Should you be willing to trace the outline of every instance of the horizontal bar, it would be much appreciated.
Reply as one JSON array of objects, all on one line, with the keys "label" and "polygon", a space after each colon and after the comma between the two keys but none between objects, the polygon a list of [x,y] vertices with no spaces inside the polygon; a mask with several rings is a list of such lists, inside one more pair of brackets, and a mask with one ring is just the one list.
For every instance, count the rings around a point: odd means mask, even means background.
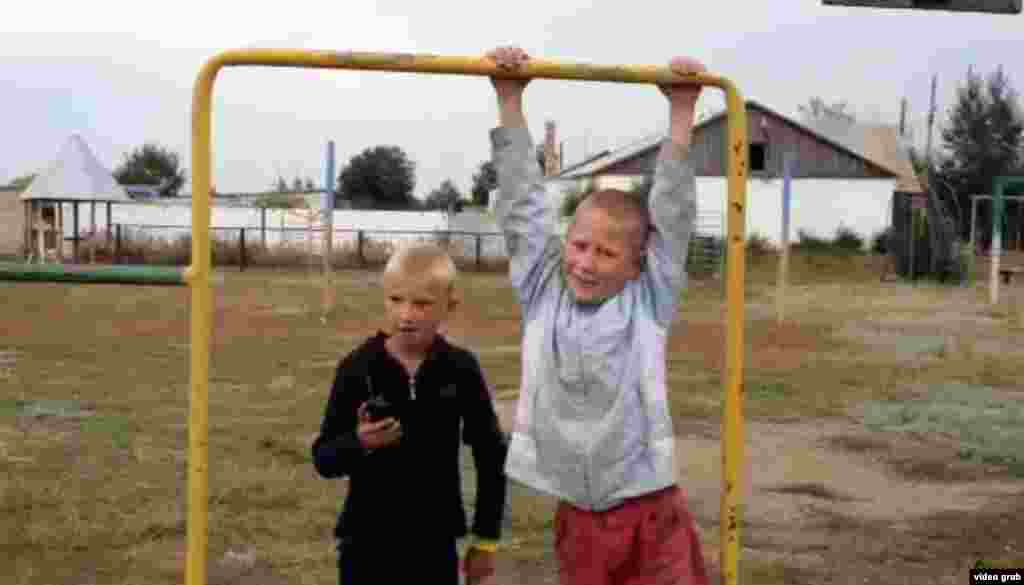
[{"label": "horizontal bar", "polygon": [[859,7],[874,9],[891,9],[940,11],[949,12],[966,12],[1000,14],[1020,14],[1022,9],[1022,0],[823,0],[822,3],[827,6]]},{"label": "horizontal bar", "polygon": [[85,267],[72,265],[33,265],[13,263],[0,263],[0,281],[73,283],[90,284],[154,285],[173,286],[187,285],[184,275],[184,269],[176,267],[129,266],[89,266]]},{"label": "horizontal bar", "polygon": [[228,65],[300,67],[479,76],[524,79],[536,78],[629,83],[666,84],[690,82],[724,88],[732,88],[730,80],[707,73],[683,77],[674,73],[666,66],[640,65],[603,65],[542,60],[531,60],[515,71],[500,68],[492,60],[482,57],[442,56],[427,54],[346,51],[342,52],[251,48],[224,51],[211,59],[207,66],[211,70]]}]

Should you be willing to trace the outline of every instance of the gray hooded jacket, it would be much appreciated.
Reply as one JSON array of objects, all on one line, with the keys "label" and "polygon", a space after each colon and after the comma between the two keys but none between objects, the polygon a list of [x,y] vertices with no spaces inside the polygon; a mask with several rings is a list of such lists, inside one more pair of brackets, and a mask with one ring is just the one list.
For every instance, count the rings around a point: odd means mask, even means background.
[{"label": "gray hooded jacket", "polygon": [[675,484],[674,439],[666,389],[666,340],[686,279],[686,255],[696,216],[696,185],[690,161],[659,156],[649,200],[652,222],[643,272],[615,296],[598,305],[576,304],[562,276],[562,241],[554,231],[556,210],[547,198],[530,134],[526,128],[495,128],[491,133],[493,162],[499,178],[499,199],[495,206],[510,258],[510,275],[522,308],[522,376],[516,423],[506,463],[508,477],[584,509],[600,511],[612,508],[626,500]]}]

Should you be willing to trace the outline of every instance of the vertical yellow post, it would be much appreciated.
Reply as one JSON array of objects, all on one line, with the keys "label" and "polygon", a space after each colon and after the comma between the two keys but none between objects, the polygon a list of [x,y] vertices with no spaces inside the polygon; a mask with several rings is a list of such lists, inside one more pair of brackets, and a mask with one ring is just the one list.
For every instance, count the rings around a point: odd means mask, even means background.
[{"label": "vertical yellow post", "polygon": [[185,275],[191,289],[190,380],[187,552],[186,563],[186,585],[205,585],[207,576],[208,512],[208,390],[213,310],[213,301],[210,275],[212,262],[210,239],[211,207],[211,127],[212,85],[221,63],[213,59],[202,69],[194,87],[192,119],[192,156],[193,178],[192,209],[192,262]]},{"label": "vertical yellow post", "polygon": [[738,564],[741,548],[742,503],[745,490],[742,473],[744,457],[743,393],[745,254],[745,212],[748,165],[748,143],[745,107],[741,96],[731,83],[726,82],[722,87],[725,91],[728,110],[728,213],[727,250],[728,255],[726,369],[723,381],[725,397],[722,426],[723,487],[720,516],[722,582],[726,585],[739,584]]}]

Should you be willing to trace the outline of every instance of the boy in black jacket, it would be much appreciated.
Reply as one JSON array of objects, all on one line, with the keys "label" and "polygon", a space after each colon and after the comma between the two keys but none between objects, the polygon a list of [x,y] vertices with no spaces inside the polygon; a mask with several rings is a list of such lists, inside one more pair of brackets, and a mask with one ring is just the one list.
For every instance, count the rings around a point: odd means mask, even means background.
[{"label": "boy in black jacket", "polygon": [[499,539],[505,502],[506,480],[503,469],[507,448],[480,366],[473,353],[448,343],[438,331],[456,305],[454,293],[456,270],[448,254],[434,245],[414,245],[394,253],[381,276],[389,332],[380,331],[340,361],[320,432],[312,448],[315,468],[323,478],[350,478],[349,492],[336,528],[341,585],[412,582],[455,585],[458,581],[457,539],[467,534],[460,479],[460,439],[472,448],[478,479],[472,543],[464,559],[468,584],[479,582],[494,574],[494,553]]}]

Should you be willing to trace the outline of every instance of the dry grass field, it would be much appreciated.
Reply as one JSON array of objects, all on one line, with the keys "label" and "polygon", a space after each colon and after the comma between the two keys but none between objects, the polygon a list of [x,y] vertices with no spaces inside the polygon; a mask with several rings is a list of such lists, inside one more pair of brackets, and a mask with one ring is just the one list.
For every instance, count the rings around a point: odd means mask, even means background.
[{"label": "dry grass field", "polygon": [[[1024,567],[1024,344],[1024,283],[1006,287],[1000,305],[990,308],[984,284],[963,288],[879,281],[880,264],[870,257],[794,256],[786,323],[774,321],[774,256],[753,257],[748,266],[746,353],[747,475],[742,583],[805,583],[962,583],[976,561]],[[0,583],[15,585],[169,585],[183,583],[187,441],[189,293],[187,289],[0,283],[0,552]],[[316,477],[309,454],[337,360],[377,328],[382,307],[374,272],[338,271],[336,309],[327,324],[320,323],[320,291],[304,271],[227,270],[215,293],[216,312],[210,393],[210,585],[332,584],[337,580],[332,531],[346,485]],[[669,376],[681,485],[687,490],[712,565],[717,565],[721,390],[725,310],[720,279],[693,280],[670,338]],[[519,374],[519,312],[504,274],[464,274],[463,305],[448,329],[449,337],[477,352],[497,398],[504,424],[510,425]],[[554,583],[549,499],[513,485],[497,584]]]}]

